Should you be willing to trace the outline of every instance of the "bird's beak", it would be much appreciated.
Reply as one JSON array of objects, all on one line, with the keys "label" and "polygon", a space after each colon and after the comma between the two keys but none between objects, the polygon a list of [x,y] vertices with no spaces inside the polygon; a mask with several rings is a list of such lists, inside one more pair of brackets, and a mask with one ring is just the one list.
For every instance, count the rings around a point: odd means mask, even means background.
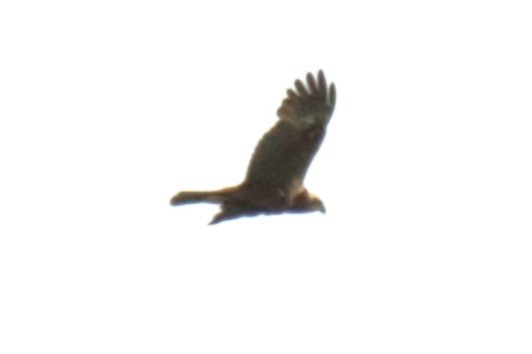
[{"label": "bird's beak", "polygon": [[326,214],[326,210],[325,206],[322,205],[319,209],[319,210],[321,213]]}]

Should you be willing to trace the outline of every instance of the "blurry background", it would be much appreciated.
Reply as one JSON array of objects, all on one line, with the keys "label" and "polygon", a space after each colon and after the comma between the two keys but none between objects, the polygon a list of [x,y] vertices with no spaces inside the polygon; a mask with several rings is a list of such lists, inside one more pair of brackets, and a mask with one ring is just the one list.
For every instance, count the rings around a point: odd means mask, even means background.
[{"label": "blurry background", "polygon": [[[107,1],[81,2],[57,1],[4,1],[0,6],[0,235],[0,349],[1,353],[528,353],[532,350],[531,220],[532,16],[526,1],[357,1],[291,1],[260,3],[237,1]],[[294,80],[321,68],[338,89],[337,106],[326,139],[309,172],[305,185],[325,201],[328,213],[245,218],[211,227],[206,225],[218,209],[210,204],[171,209],[169,198],[181,189],[212,189],[240,183],[257,140],[275,123],[277,107]]]}]

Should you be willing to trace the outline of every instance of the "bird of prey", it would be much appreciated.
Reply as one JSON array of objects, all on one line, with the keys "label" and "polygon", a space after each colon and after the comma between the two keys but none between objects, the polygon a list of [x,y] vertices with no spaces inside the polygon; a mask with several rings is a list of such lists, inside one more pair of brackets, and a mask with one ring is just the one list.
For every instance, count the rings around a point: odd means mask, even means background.
[{"label": "bird of prey", "polygon": [[277,112],[279,120],[260,140],[252,156],[244,181],[236,186],[214,191],[183,191],[175,195],[171,200],[171,205],[175,206],[199,202],[216,203],[221,205],[221,210],[209,224],[214,224],[244,216],[253,216],[261,214],[278,214],[286,212],[307,212],[318,211],[325,212],[324,204],[319,198],[309,193],[303,185],[303,181],[308,169],[324,138],[327,126],[334,111],[336,95],[335,84],[328,85],[321,69],[316,78],[309,72],[306,77],[306,85],[300,80],[295,80],[295,91],[288,88],[287,95]]}]

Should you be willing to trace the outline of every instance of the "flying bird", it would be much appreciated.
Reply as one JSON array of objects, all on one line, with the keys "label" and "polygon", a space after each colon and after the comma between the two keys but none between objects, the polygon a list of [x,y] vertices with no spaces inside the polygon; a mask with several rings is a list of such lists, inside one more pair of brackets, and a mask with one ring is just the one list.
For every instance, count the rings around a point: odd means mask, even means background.
[{"label": "flying bird", "polygon": [[287,95],[277,112],[279,120],[260,140],[252,156],[244,181],[236,186],[213,191],[183,191],[175,195],[170,202],[172,206],[203,202],[221,204],[221,210],[209,224],[214,224],[244,216],[253,216],[261,214],[278,214],[286,212],[309,212],[318,211],[325,212],[324,204],[318,197],[309,193],[303,184],[306,173],[325,136],[327,126],[334,111],[336,96],[335,84],[328,86],[323,71],[320,70],[316,78],[309,72],[306,77],[306,85],[300,80],[295,80],[295,90],[288,88]]}]

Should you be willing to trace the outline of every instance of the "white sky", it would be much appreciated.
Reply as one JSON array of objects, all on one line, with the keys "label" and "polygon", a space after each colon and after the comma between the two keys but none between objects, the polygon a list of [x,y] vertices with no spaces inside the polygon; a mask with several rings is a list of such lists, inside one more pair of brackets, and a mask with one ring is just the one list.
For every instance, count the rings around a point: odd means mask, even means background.
[{"label": "white sky", "polygon": [[[531,220],[532,14],[524,1],[327,1],[246,2],[232,1],[106,1],[83,2],[55,1],[5,1],[0,6],[0,157],[3,171],[0,178],[0,353],[530,353],[532,349]],[[212,189],[240,183],[257,140],[276,120],[275,111],[295,79],[322,68],[338,90],[337,106],[326,139],[309,172],[305,185],[326,202],[327,214],[245,218],[211,227],[205,226],[218,209],[210,204],[171,209],[168,198],[181,189]]]}]

